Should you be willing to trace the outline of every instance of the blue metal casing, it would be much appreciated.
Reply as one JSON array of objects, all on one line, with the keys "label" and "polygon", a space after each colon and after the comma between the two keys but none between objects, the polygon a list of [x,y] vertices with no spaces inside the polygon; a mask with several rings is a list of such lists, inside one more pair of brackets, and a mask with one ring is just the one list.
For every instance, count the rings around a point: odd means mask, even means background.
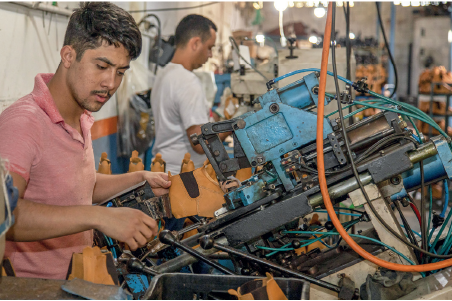
[{"label": "blue metal casing", "polygon": [[[316,140],[317,116],[315,113],[303,110],[303,109],[318,105],[318,96],[314,93],[314,89],[318,86],[318,80],[314,73],[305,76],[302,80],[297,81],[282,88],[271,90],[258,99],[263,108],[253,114],[249,114],[241,117],[246,123],[245,128],[235,130],[236,135],[251,165],[255,166],[257,162],[262,163],[271,161],[286,190],[294,188],[295,182],[285,172],[281,166],[280,162],[281,156],[293,150],[308,144]],[[324,129],[323,134],[325,140],[329,133],[333,132],[331,125],[328,119],[324,117]],[[275,104],[277,105],[277,111],[274,110]],[[273,111],[269,110],[272,105]],[[325,100],[326,105],[329,100]]]}]

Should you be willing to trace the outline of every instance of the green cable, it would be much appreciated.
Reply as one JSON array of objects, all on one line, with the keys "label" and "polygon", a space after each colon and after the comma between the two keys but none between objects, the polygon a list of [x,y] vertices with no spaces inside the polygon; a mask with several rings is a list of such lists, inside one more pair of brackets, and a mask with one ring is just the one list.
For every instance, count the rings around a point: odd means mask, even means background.
[{"label": "green cable", "polygon": [[[415,263],[408,258],[406,256],[395,249],[389,246],[382,242],[372,238],[360,235],[353,234],[349,234],[349,236],[369,240],[382,245],[388,249],[396,253],[403,258],[408,262],[413,265],[415,265]],[[317,233],[318,235],[318,232],[308,231],[282,231],[282,234],[292,233],[295,234],[308,234]],[[323,234],[326,235],[337,235],[338,233],[327,232]]]},{"label": "green cable", "polygon": [[[280,251],[289,251],[294,249],[292,248],[286,248],[291,245],[291,243],[287,243],[289,244],[284,245],[280,248],[271,248],[274,249],[271,253],[264,255],[267,257],[269,257],[279,252]],[[303,247],[311,244],[324,238],[325,233],[329,233],[327,232],[313,232],[317,234],[321,234],[323,235],[314,240],[310,238],[309,243],[308,243],[297,248],[301,248]],[[352,226],[360,221],[360,219],[354,219],[354,220],[347,222],[343,223],[343,227],[348,227]],[[268,247],[256,246],[256,248],[262,249],[266,249]],[[338,235],[337,231],[335,235]],[[299,242],[303,242],[305,241],[301,241]]]},{"label": "green cable", "polygon": [[[440,128],[438,124],[426,114],[420,110],[412,106],[389,99],[382,96],[378,94],[374,93],[374,96],[378,97],[390,103],[407,109],[415,112],[413,113],[407,112],[391,108],[383,107],[371,104],[364,103],[360,101],[354,101],[355,104],[359,104],[361,105],[379,109],[384,110],[390,111],[404,115],[410,116],[422,121],[430,125],[436,129],[445,137],[450,140],[449,136]],[[326,96],[335,98],[333,94],[325,93]],[[371,101],[370,99],[366,101]]]},{"label": "green cable", "polygon": [[438,233],[435,238],[434,242],[432,244],[430,251],[432,251],[435,247],[446,225],[449,221],[452,216],[452,210],[450,210],[446,218],[446,219],[442,225],[439,232]]},{"label": "green cable", "polygon": [[[371,95],[387,101],[396,105],[398,105],[406,109],[414,112],[418,112],[420,115],[426,117],[428,121],[429,119],[432,123],[424,121],[425,122],[436,128],[446,139],[447,140],[449,145],[451,145],[450,137],[441,129],[431,117],[421,110],[413,106],[406,103],[399,102],[383,96],[379,94],[372,91],[369,91],[369,95],[370,93]],[[433,122],[436,126],[436,127],[432,124]],[[424,120],[418,119],[422,121]]]},{"label": "green cable", "polygon": [[419,138],[420,144],[423,144],[423,142],[419,131],[417,127],[413,121],[410,116],[404,116],[407,117],[410,122],[412,125],[416,133]]},{"label": "green cable", "polygon": [[429,124],[433,127],[437,129],[443,136],[448,137],[436,123],[433,124],[429,121],[419,116],[417,116],[412,113],[406,112],[391,108],[378,106],[379,105],[367,104],[355,100],[354,102],[361,105],[365,105],[371,107],[379,109],[393,112],[398,113],[404,115],[410,116]]}]

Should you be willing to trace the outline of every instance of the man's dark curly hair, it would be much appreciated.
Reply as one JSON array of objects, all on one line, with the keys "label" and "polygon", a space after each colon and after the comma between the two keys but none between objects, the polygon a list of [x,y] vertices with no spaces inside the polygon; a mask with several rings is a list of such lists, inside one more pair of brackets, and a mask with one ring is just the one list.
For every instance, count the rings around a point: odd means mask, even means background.
[{"label": "man's dark curly hair", "polygon": [[175,36],[175,41],[176,47],[182,48],[186,46],[189,40],[193,37],[200,37],[203,43],[208,40],[211,36],[210,29],[213,29],[216,33],[217,29],[215,24],[209,19],[203,16],[195,14],[190,14],[192,15],[188,15],[181,20],[176,29]]},{"label": "man's dark curly hair", "polygon": [[130,14],[114,4],[107,2],[82,2],[80,8],[74,10],[73,14],[71,15],[64,39],[64,46],[69,45],[73,47],[77,54],[76,59],[80,61],[86,49],[94,49],[100,47],[104,41],[118,48],[122,44],[133,61],[141,54],[142,42],[141,34],[134,19]]}]

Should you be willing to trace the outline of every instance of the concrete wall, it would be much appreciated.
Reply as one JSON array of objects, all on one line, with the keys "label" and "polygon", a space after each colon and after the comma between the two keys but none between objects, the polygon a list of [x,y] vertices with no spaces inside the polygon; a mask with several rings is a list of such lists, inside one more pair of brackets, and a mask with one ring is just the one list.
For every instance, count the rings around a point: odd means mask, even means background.
[{"label": "concrete wall", "polygon": [[[0,39],[2,43],[0,50],[0,113],[9,105],[22,96],[31,92],[34,84],[34,78],[37,73],[54,73],[60,61],[60,53],[69,17],[38,11],[11,3],[0,2]],[[163,37],[173,34],[178,23],[185,15],[195,13],[204,15],[212,19],[218,27],[218,34],[217,45],[225,45],[225,56],[230,50],[227,40],[231,30],[248,28],[245,23],[249,22],[243,18],[233,2],[224,2],[195,9],[159,12],[154,12],[161,19]],[[116,159],[117,105],[116,94],[109,101],[99,112],[93,113],[96,120],[92,130],[94,154],[97,163],[102,152],[108,152],[114,173],[124,172],[128,165],[127,160]],[[116,2],[117,5],[128,11],[135,10],[188,7],[202,4],[206,2]],[[146,63],[149,50],[150,39],[144,38],[142,55],[137,60],[143,64]],[[79,6],[77,2],[58,2],[59,6],[71,9]],[[216,65],[221,59],[220,47],[216,47],[214,54],[216,58]],[[132,13],[138,23],[146,13]],[[203,67],[208,70],[214,68],[210,63]]]}]

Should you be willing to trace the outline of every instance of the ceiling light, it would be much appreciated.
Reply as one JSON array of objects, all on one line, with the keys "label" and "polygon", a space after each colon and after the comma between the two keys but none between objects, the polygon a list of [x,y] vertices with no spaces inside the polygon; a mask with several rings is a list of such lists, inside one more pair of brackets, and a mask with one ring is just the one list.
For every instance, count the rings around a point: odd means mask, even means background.
[{"label": "ceiling light", "polygon": [[303,2],[297,2],[296,5],[297,8],[299,8],[303,7]]},{"label": "ceiling light", "polygon": [[274,7],[280,12],[282,12],[287,9],[288,5],[288,1],[287,1],[278,0],[274,1]]},{"label": "ceiling light", "polygon": [[448,32],[448,42],[451,43],[452,43],[452,32],[450,29]]},{"label": "ceiling light", "polygon": [[328,1],[322,1],[322,5],[325,7],[329,6],[328,5]]},{"label": "ceiling light", "polygon": [[261,43],[265,42],[265,36],[262,34],[257,34],[255,38],[256,40],[256,42]]},{"label": "ceiling light", "polygon": [[310,36],[309,38],[309,42],[313,44],[316,44],[318,40],[319,39],[315,36]]},{"label": "ceiling light", "polygon": [[312,1],[314,2],[314,6],[317,7],[319,6],[320,1]]},{"label": "ceiling light", "polygon": [[395,0],[394,3],[394,5],[400,5],[401,3],[401,1],[399,0]]},{"label": "ceiling light", "polygon": [[324,8],[323,7],[319,7],[314,9],[314,14],[317,18],[321,18],[325,16],[325,12],[326,12]]},{"label": "ceiling light", "polygon": [[256,10],[259,10],[260,8],[259,4],[256,2],[255,3],[254,1],[253,6]]},{"label": "ceiling light", "polygon": [[355,39],[355,34],[351,32],[349,34],[349,38],[351,39]]},{"label": "ceiling light", "polygon": [[409,7],[410,5],[410,1],[408,1],[402,0],[401,3],[402,6],[405,7]]},{"label": "ceiling light", "polygon": [[336,3],[337,7],[343,7],[343,1],[337,1]]},{"label": "ceiling light", "polygon": [[349,7],[354,7],[354,2],[352,1],[349,2]]},{"label": "ceiling light", "polygon": [[288,4],[288,6],[292,8],[293,6],[294,8],[294,2],[293,1],[289,1]]},{"label": "ceiling light", "polygon": [[411,1],[411,6],[416,7],[420,6],[420,1]]},{"label": "ceiling light", "polygon": [[306,7],[313,7],[314,6],[314,2],[312,1],[307,1],[306,3]]}]

